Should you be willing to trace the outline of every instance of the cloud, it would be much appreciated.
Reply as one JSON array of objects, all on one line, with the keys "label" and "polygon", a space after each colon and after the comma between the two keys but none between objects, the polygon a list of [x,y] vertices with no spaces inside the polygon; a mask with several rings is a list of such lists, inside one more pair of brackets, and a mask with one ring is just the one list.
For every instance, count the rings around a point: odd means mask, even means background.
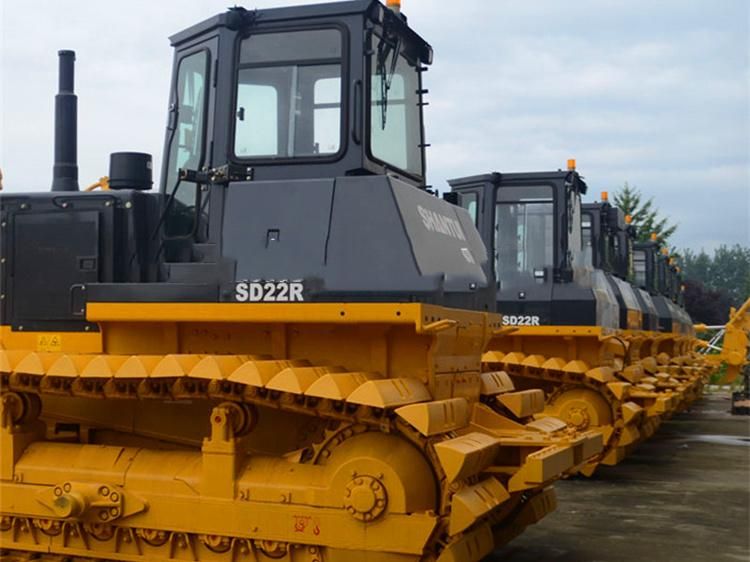
[{"label": "cloud", "polygon": [[[531,171],[560,168],[568,157],[575,157],[593,192],[614,188],[626,181],[638,186],[681,226],[674,239],[677,246],[709,249],[721,243],[750,243],[750,61],[749,36],[750,2],[735,0],[708,3],[702,0],[599,0],[512,2],[469,0],[451,4],[429,0],[403,0],[410,22],[435,48],[435,63],[425,78],[430,104],[426,109],[430,183],[444,191],[448,178],[491,171]],[[120,149],[153,152],[157,171],[162,149],[172,55],[167,36],[226,9],[226,1],[131,0],[126,6],[83,0],[22,2],[9,0],[0,2],[0,160],[10,189],[47,189],[51,180],[53,98],[56,86],[56,49],[73,47],[78,53],[77,86],[79,97],[79,153],[81,184],[106,174],[109,153]],[[256,0],[249,8],[297,4],[294,0]]]}]

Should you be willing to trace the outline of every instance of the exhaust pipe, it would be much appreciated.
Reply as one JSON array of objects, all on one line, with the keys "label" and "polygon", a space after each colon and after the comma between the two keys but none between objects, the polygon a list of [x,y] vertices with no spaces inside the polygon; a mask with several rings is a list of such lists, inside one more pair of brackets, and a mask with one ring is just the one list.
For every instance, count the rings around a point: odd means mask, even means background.
[{"label": "exhaust pipe", "polygon": [[59,90],[55,98],[55,141],[52,191],[79,191],[77,157],[77,97],[74,92],[74,70],[75,52],[68,50],[62,50],[58,52],[59,58]]}]

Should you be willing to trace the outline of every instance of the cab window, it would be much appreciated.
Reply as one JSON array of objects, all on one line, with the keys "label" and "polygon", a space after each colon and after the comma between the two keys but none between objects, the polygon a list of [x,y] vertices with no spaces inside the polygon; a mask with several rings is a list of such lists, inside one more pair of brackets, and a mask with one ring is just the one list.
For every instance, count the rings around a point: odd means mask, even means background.
[{"label": "cab window", "polygon": [[467,211],[475,225],[477,225],[478,215],[478,195],[476,192],[460,193],[459,196],[459,205]]}]

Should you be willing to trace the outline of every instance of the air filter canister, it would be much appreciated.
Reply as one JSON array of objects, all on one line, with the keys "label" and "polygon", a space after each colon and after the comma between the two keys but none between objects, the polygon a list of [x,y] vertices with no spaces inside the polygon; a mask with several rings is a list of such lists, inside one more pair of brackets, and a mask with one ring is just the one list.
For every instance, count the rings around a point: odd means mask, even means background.
[{"label": "air filter canister", "polygon": [[150,190],[153,184],[152,177],[152,157],[150,154],[134,152],[119,152],[110,154],[109,181],[109,185],[111,189],[123,189]]}]

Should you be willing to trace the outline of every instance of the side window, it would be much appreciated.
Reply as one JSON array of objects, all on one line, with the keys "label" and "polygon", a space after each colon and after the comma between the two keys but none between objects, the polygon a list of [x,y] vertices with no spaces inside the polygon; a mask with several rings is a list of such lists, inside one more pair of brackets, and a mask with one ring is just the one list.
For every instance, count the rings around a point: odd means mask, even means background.
[{"label": "side window", "polygon": [[459,203],[461,207],[467,210],[476,226],[478,223],[478,194],[475,192],[471,192],[467,193],[461,193],[459,196]]},{"label": "side window", "polygon": [[581,227],[581,205],[580,196],[577,192],[571,195],[569,203],[569,220],[570,222],[568,226],[569,234],[569,252],[572,258],[583,250],[582,234]]},{"label": "side window", "polygon": [[[166,188],[169,194],[177,183],[178,169],[199,169],[203,162],[205,133],[206,79],[208,64],[208,55],[206,51],[201,51],[183,58],[179,64],[176,88],[173,99],[177,116],[175,128],[171,133]],[[188,236],[195,230],[199,201],[198,186],[194,184],[180,184],[170,208],[166,223],[166,234],[170,237]]]}]

